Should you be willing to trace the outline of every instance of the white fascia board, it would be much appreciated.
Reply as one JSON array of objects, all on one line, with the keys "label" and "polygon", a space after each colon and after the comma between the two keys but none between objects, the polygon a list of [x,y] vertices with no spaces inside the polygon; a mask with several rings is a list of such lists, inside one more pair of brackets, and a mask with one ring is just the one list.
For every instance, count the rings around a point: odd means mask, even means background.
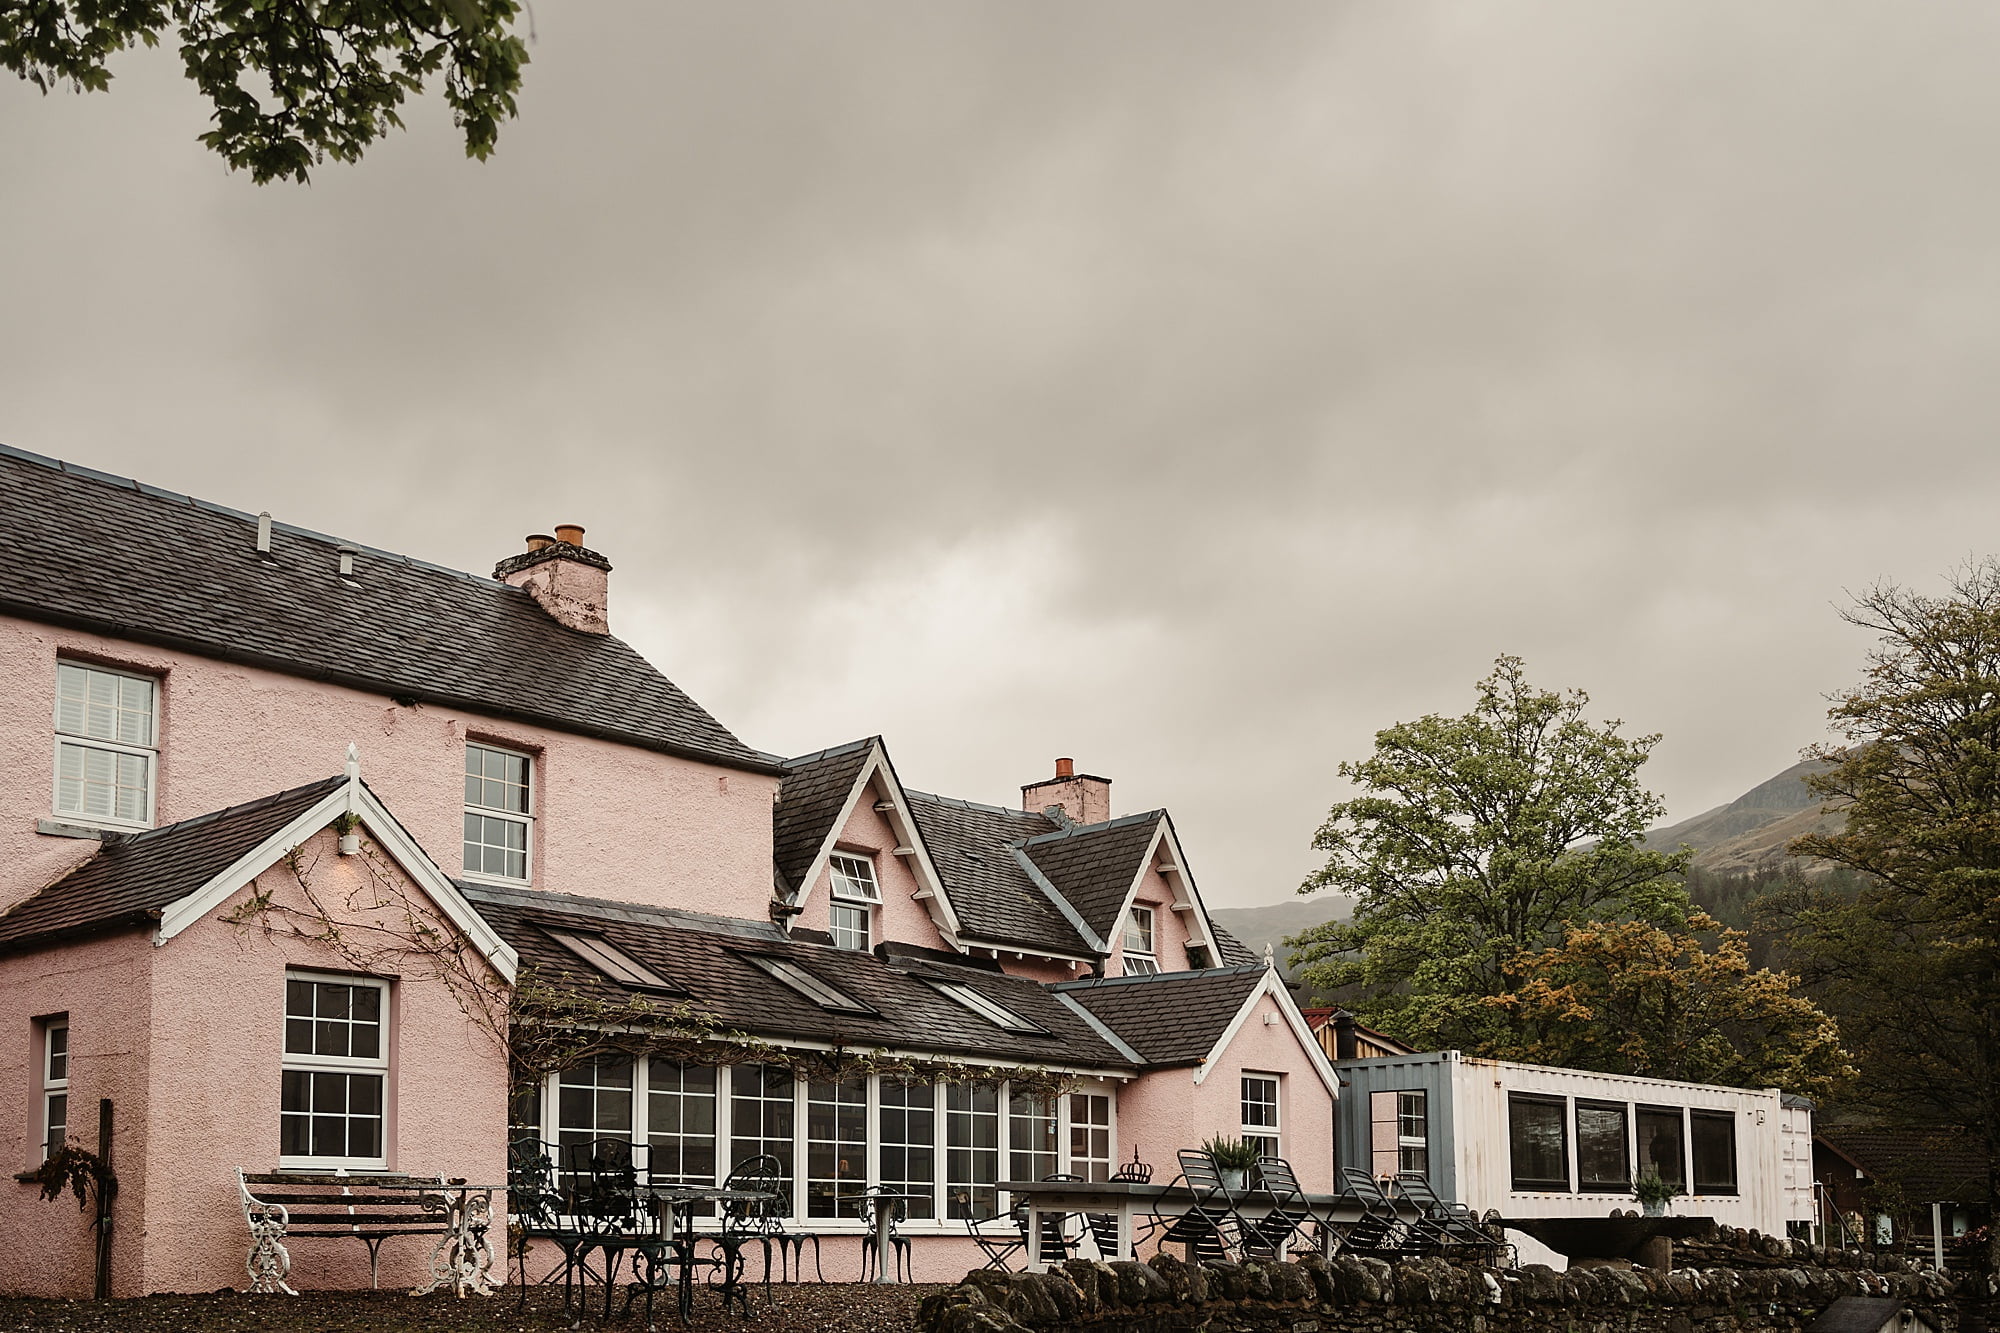
[{"label": "white fascia board", "polygon": [[1222,962],[1204,906],[1188,872],[1168,817],[1163,813],[1113,924],[1114,935],[1118,932],[1147,876],[1155,873],[1154,865],[1163,844],[1168,852],[1167,859],[1175,868],[1172,910],[1193,916],[1199,931],[1190,931],[1195,942],[1204,946],[1209,954],[1212,966],[1221,966]]},{"label": "white fascia board", "polygon": [[1266,995],[1271,996],[1290,1027],[1317,1075],[1335,1101],[1339,1100],[1339,1079],[1276,971],[1266,968],[1262,982],[1253,990],[1223,1033],[1195,1070],[1193,1080],[1197,1085],[1203,1081]]},{"label": "white fascia board", "polygon": [[840,837],[866,793],[870,791],[877,776],[881,777],[889,799],[894,806],[892,828],[899,840],[914,849],[914,871],[927,893],[923,900],[942,936],[955,947],[964,947],[959,943],[960,925],[912,815],[900,783],[888,761],[884,744],[878,739],[871,744],[870,753],[801,882],[792,893],[791,906],[802,906],[828,866]]},{"label": "white fascia board", "polygon": [[352,812],[452,923],[511,985],[517,977],[518,957],[514,949],[499,937],[386,808],[357,777],[350,779],[196,891],[165,907],[153,942],[159,946],[199,921],[257,876],[325,828],[338,815]]}]

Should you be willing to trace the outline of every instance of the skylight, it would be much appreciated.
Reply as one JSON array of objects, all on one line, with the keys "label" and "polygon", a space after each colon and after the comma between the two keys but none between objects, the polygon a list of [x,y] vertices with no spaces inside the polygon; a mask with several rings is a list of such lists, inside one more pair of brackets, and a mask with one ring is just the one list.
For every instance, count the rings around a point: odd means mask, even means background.
[{"label": "skylight", "polygon": [[543,927],[544,933],[603,975],[622,984],[635,989],[659,991],[679,995],[686,993],[683,989],[599,936]]},{"label": "skylight", "polygon": [[1046,1028],[1020,1017],[1004,1006],[965,984],[958,982],[928,979],[934,987],[966,1008],[1004,1030],[1027,1035],[1051,1035]]},{"label": "skylight", "polygon": [[877,1011],[858,1001],[789,960],[765,955],[741,955],[745,959],[820,1007],[829,1011],[862,1015],[875,1015]]}]

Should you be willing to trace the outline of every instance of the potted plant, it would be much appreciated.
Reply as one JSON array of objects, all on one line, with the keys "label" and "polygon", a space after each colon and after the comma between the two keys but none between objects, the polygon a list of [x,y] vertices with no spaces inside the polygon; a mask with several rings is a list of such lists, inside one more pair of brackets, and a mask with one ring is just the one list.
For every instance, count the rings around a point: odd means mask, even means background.
[{"label": "potted plant", "polygon": [[1669,1202],[1684,1191],[1678,1184],[1666,1181],[1655,1172],[1650,1171],[1632,1180],[1632,1193],[1641,1204],[1644,1217],[1665,1216]]},{"label": "potted plant", "polygon": [[1262,1155],[1258,1145],[1244,1140],[1218,1136],[1210,1138],[1203,1146],[1216,1165],[1226,1188],[1236,1192],[1247,1188],[1251,1171],[1255,1169],[1261,1160]]}]

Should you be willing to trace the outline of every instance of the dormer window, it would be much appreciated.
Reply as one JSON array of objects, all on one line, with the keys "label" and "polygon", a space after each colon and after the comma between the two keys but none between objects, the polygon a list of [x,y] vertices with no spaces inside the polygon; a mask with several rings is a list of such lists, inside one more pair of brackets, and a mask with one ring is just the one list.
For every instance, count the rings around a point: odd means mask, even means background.
[{"label": "dormer window", "polygon": [[842,948],[867,952],[873,945],[872,916],[874,907],[882,901],[871,858],[847,853],[834,853],[830,859],[830,893],[829,914],[830,930],[835,946]]},{"label": "dormer window", "polygon": [[1127,976],[1157,974],[1160,970],[1155,949],[1155,914],[1153,908],[1134,904],[1129,910],[1122,941],[1123,971]]},{"label": "dormer window", "polygon": [[530,831],[532,821],[531,756],[483,744],[467,743],[465,765],[464,872],[469,876],[525,884],[529,881]]},{"label": "dormer window", "polygon": [[58,661],[54,729],[56,735],[54,813],[98,824],[144,828],[153,824],[158,737],[158,684],[146,676]]}]

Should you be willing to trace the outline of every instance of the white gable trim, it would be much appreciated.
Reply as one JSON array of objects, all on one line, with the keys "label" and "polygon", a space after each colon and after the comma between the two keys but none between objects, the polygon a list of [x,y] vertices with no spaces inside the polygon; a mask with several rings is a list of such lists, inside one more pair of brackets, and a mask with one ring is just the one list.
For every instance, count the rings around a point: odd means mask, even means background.
[{"label": "white gable trim", "polygon": [[1122,939],[1123,925],[1147,876],[1156,874],[1155,864],[1164,845],[1167,854],[1165,860],[1174,867],[1175,873],[1169,877],[1172,891],[1171,910],[1190,919],[1189,941],[1206,947],[1211,967],[1224,965],[1203,903],[1188,871],[1169,818],[1163,813],[1117,915],[1112,922],[1110,935],[1105,944],[1107,951]]},{"label": "white gable trim", "polygon": [[194,892],[166,906],[153,940],[157,947],[189,928],[282,858],[320,832],[340,814],[353,813],[414,882],[510,984],[516,979],[519,959],[514,949],[501,939],[386,808],[350,769],[348,780]]},{"label": "white gable trim", "polygon": [[888,821],[899,841],[912,849],[912,868],[921,886],[918,896],[947,944],[963,953],[967,950],[961,939],[961,925],[911,812],[902,787],[888,759],[885,747],[879,738],[870,744],[870,751],[838,815],[830,827],[812,863],[793,893],[792,906],[802,906],[826,871],[839,839],[864,796],[872,790],[877,776],[894,808]]},{"label": "white gable trim", "polygon": [[1260,984],[1253,990],[1218,1040],[1194,1071],[1193,1082],[1200,1085],[1266,995],[1271,996],[1306,1054],[1313,1069],[1335,1101],[1339,1100],[1339,1079],[1275,969],[1267,968]]}]

